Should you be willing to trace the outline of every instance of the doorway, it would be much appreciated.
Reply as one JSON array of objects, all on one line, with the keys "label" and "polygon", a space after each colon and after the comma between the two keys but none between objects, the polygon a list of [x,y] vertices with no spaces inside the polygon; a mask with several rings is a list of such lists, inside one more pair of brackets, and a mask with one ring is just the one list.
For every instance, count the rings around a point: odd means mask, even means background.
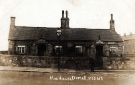
[{"label": "doorway", "polygon": [[96,66],[102,68],[103,66],[103,45],[96,45]]},{"label": "doorway", "polygon": [[44,44],[39,44],[38,47],[38,56],[44,56],[45,54],[46,49],[46,45]]}]

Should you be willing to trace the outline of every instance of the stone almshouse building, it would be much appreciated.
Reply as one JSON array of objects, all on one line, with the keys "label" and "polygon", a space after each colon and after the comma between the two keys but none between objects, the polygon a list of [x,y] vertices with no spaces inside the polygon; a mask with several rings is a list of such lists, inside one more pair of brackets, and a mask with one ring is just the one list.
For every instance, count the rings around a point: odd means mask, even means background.
[{"label": "stone almshouse building", "polygon": [[[69,60],[73,59],[76,58],[86,58],[86,60],[94,60],[96,61],[96,65],[102,67],[104,62],[104,58],[108,58],[111,56],[120,56],[122,52],[122,40],[118,33],[115,30],[115,23],[113,19],[113,15],[111,13],[110,28],[108,29],[101,29],[81,28],[73,28],[69,27],[69,22],[68,11],[65,12],[63,11],[62,10],[61,27],[57,28],[45,27],[36,27],[20,26],[16,26],[15,23],[15,17],[11,17],[10,31],[9,34],[9,49],[8,51],[10,55],[20,55],[37,56],[41,57],[46,56],[53,57],[57,57],[58,54],[61,57],[68,57]],[[86,61],[84,60],[83,60],[78,61],[83,63]],[[63,60],[63,63],[67,61],[69,61],[67,60]],[[74,61],[77,62],[77,60]],[[87,63],[86,63],[87,65],[89,64]]]}]

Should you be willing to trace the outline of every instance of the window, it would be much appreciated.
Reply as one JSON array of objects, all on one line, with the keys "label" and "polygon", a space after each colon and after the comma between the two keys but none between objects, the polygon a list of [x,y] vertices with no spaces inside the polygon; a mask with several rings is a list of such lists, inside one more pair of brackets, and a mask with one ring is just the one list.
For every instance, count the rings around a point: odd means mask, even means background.
[{"label": "window", "polygon": [[111,51],[117,52],[118,51],[118,47],[115,47],[111,46],[110,48],[110,52]]},{"label": "window", "polygon": [[76,50],[77,55],[78,54],[82,54],[83,51],[82,46],[75,46]]},{"label": "window", "polygon": [[119,51],[118,47],[115,46],[111,46],[110,49],[110,55],[113,56],[118,56],[119,52]]},{"label": "window", "polygon": [[62,52],[62,46],[55,46],[55,53],[57,54],[61,54]]},{"label": "window", "polygon": [[25,54],[26,52],[26,46],[24,45],[18,45],[16,48],[16,52],[19,54]]}]

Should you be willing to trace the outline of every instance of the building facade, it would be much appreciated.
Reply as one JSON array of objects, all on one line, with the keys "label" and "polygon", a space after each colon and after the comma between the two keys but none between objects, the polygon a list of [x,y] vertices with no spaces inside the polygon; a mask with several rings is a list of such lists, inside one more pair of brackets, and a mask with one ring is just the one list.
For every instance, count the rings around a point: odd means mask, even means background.
[{"label": "building facade", "polygon": [[130,54],[128,55],[132,54],[130,55],[135,55],[135,34],[132,34],[132,33],[128,35],[124,34],[124,36],[122,36],[123,41],[124,45],[124,54]]},{"label": "building facade", "polygon": [[[110,28],[108,29],[104,29],[80,28],[72,28],[69,26],[69,22],[68,11],[62,11],[61,24],[61,26],[57,28],[45,27],[36,27],[20,26],[16,26],[15,23],[15,17],[11,17],[10,31],[9,34],[9,47],[8,51],[10,55],[29,55],[42,57],[44,56],[53,57],[57,57],[59,56],[64,58],[65,57],[69,59],[65,60],[62,61],[68,63],[68,60],[74,60],[74,58],[80,58],[80,60],[78,60],[79,63],[83,63],[84,65],[84,61],[92,62],[93,60],[95,61],[97,66],[102,67],[104,62],[104,57],[110,58],[108,57],[113,56],[120,56],[122,53],[123,49],[122,42],[123,42],[120,36],[115,30],[115,22],[113,18],[113,16],[111,13]],[[86,60],[82,60],[83,57]],[[87,66],[90,63],[86,63]],[[78,61],[76,60],[73,62],[77,62]]]}]

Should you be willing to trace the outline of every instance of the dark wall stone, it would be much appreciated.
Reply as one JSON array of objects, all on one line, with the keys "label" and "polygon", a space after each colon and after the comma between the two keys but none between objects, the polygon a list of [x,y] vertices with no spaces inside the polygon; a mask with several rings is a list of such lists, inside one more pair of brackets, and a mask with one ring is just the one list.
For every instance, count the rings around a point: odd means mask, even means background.
[{"label": "dark wall stone", "polygon": [[[16,66],[31,67],[37,67],[52,68],[57,68],[57,63],[58,65],[56,57],[54,58],[55,57],[41,56],[43,57],[36,56],[20,55],[10,55],[0,54],[0,65],[5,66]],[[103,66],[104,68],[102,69],[135,69],[135,58],[132,57],[131,60],[127,61],[125,61],[120,58],[112,58],[104,57],[103,60]],[[82,61],[78,60],[75,60],[68,57],[64,57],[59,60],[61,60],[61,64],[64,65],[61,67],[65,67],[67,62],[67,61],[71,61],[73,62],[69,64],[75,63],[74,64],[76,63],[76,65],[80,65],[76,67],[81,67],[86,68],[84,67],[89,67],[89,61],[87,60],[88,63],[85,62],[85,65]],[[78,62],[82,62],[83,63],[78,63]],[[85,61],[84,59],[83,61]]]}]

